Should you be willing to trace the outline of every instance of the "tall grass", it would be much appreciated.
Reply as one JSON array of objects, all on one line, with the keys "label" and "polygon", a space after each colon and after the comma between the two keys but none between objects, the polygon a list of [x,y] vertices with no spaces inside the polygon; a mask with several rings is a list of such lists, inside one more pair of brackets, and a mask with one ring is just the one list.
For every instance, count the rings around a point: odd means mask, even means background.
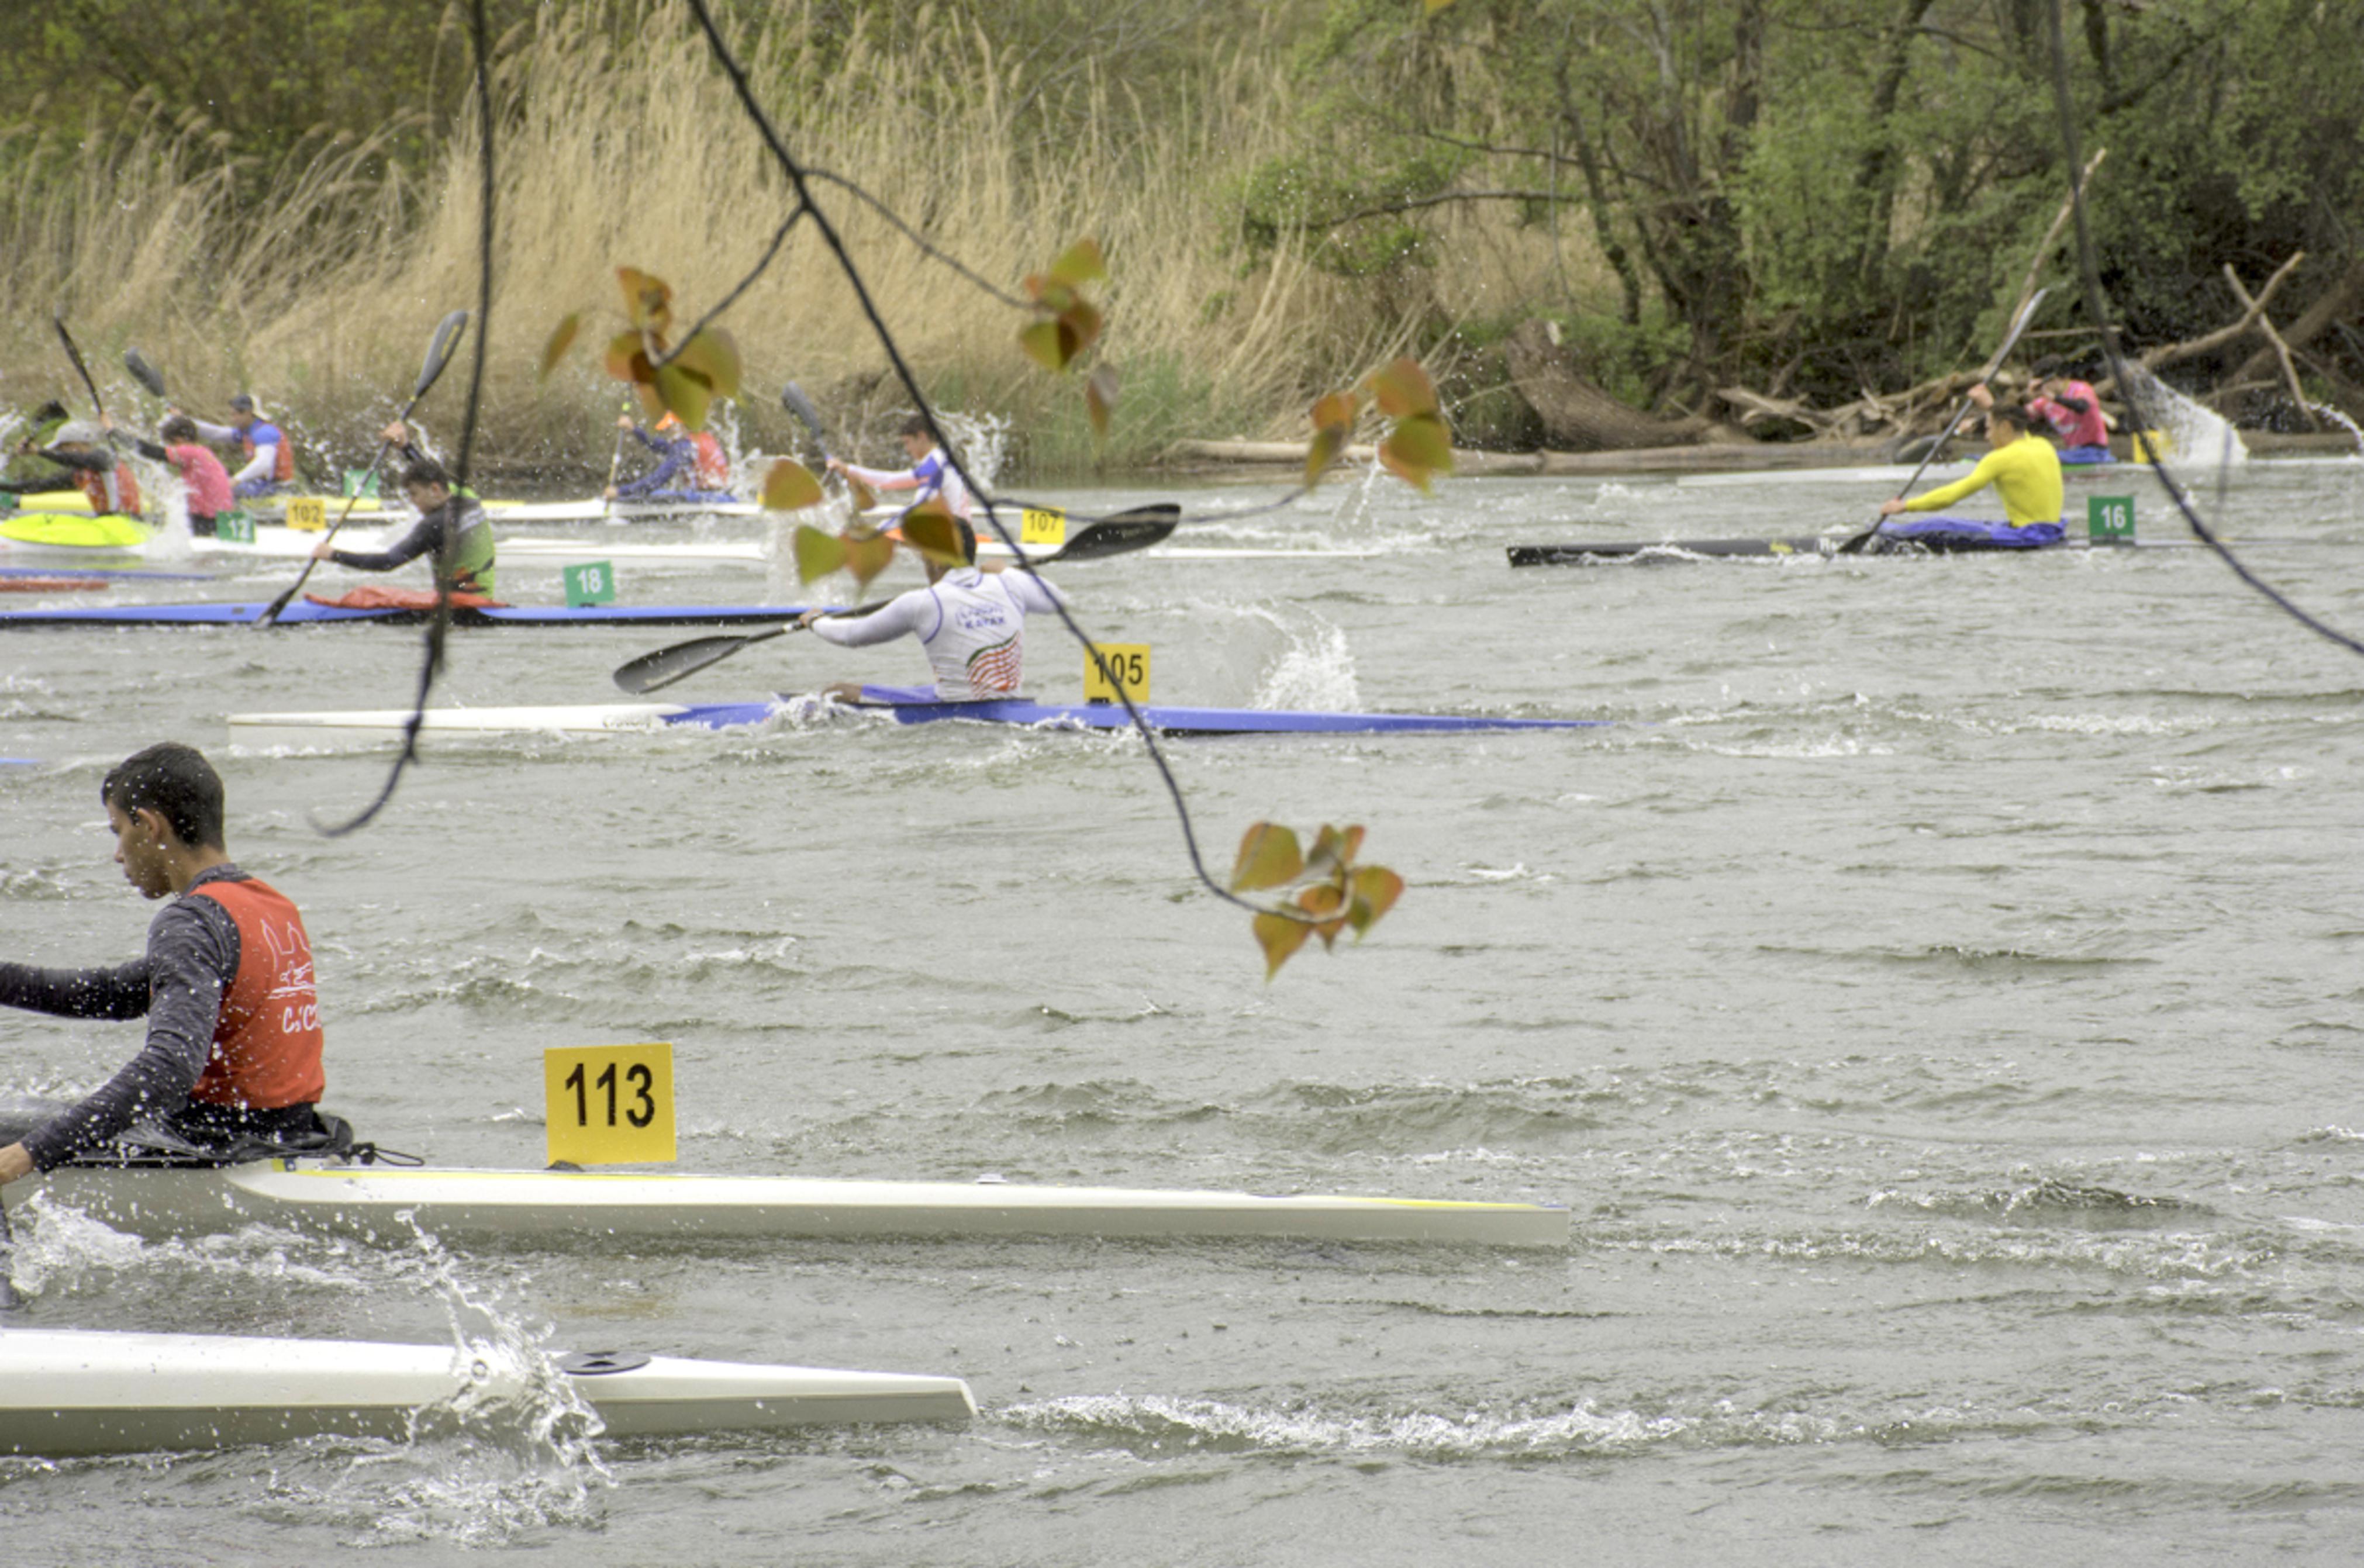
[{"label": "tall grass", "polygon": [[[1028,84],[982,33],[916,51],[860,36],[821,52],[795,14],[739,43],[775,118],[799,158],[861,185],[1005,294],[1082,234],[1098,238],[1113,271],[1102,350],[1129,378],[1105,461],[1137,463],[1177,436],[1296,433],[1310,398],[1399,348],[1423,317],[1480,309],[1495,287],[1535,266],[1532,242],[1473,244],[1468,275],[1388,292],[1324,275],[1290,244],[1250,265],[1233,245],[1238,187],[1290,135],[1278,51],[1243,37],[1150,114],[1118,81],[1083,80],[1075,140],[1047,144],[1018,106]],[[116,133],[71,135],[51,128],[0,132],[0,292],[17,306],[0,320],[0,402],[82,396],[43,317],[62,306],[103,377],[126,345],[140,346],[194,409],[219,409],[232,390],[251,389],[320,451],[356,452],[408,385],[436,318],[474,298],[476,161],[473,128],[442,145],[415,181],[374,145],[317,140],[270,171],[226,162],[200,123],[172,125],[151,113]],[[613,268],[633,264],[667,279],[690,317],[719,299],[752,268],[788,209],[789,193],[679,7],[652,7],[619,42],[582,8],[552,7],[500,57],[495,306],[481,452],[501,465],[602,470],[619,392],[597,369],[597,343],[620,325]],[[1013,420],[1019,462],[1037,473],[1094,461],[1077,383],[1044,376],[1014,346],[1025,317],[927,256],[842,189],[820,189],[888,324],[934,399]],[[884,450],[888,418],[908,406],[847,287],[807,224],[727,317],[748,370],[744,438],[777,451],[796,439],[774,398],[784,379],[802,381],[867,450]],[[564,312],[590,306],[589,344],[542,384],[535,376],[543,340]],[[456,373],[427,406],[429,428],[448,431],[462,404]],[[113,387],[127,408],[139,404],[118,372]]]}]

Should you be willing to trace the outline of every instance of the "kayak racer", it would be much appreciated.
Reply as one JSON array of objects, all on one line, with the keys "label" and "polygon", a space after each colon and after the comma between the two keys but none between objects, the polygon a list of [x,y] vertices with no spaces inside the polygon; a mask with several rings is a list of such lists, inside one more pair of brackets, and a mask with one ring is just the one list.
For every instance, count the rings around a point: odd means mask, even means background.
[{"label": "kayak racer", "polygon": [[215,537],[217,517],[233,506],[232,483],[227,471],[211,450],[198,443],[195,424],[185,415],[169,415],[160,425],[156,442],[117,432],[111,417],[101,417],[110,442],[126,445],[151,462],[169,463],[179,476],[185,492],[188,519],[193,536]]},{"label": "kayak racer", "polygon": [[2027,410],[2048,426],[2060,449],[2060,460],[2064,464],[2081,465],[2106,463],[2115,461],[2109,448],[2110,428],[2096,391],[2090,384],[2061,374],[2057,361],[2048,361],[2035,366]]},{"label": "kayak racer", "polygon": [[1908,500],[1898,496],[1881,504],[1880,517],[1890,520],[1902,512],[1934,512],[1992,484],[2004,506],[2008,521],[1943,517],[1906,522],[1882,521],[1878,529],[1878,541],[1915,543],[1937,549],[1984,548],[2026,549],[2057,544],[2065,537],[2060,522],[2064,495],[2059,457],[2051,441],[2033,431],[2034,417],[2022,407],[1995,406],[1990,390],[1981,385],[1972,387],[1969,397],[1987,412],[1986,426],[1990,450],[1966,477]]},{"label": "kayak racer", "polygon": [[388,572],[431,552],[438,588],[483,604],[496,590],[496,541],[491,523],[474,496],[455,492],[449,473],[432,459],[420,458],[407,464],[400,481],[407,498],[421,516],[407,534],[384,551],[361,551],[338,549],[326,539],[312,550],[312,557],[364,572]]},{"label": "kayak racer", "polygon": [[730,490],[730,462],[719,440],[709,431],[688,432],[675,415],[668,412],[658,420],[652,430],[641,426],[628,415],[619,417],[617,427],[659,455],[658,466],[638,480],[606,487],[605,498],[681,504],[730,503],[738,499]]},{"label": "kayak racer", "polygon": [[151,924],[144,955],[117,967],[55,970],[0,962],[0,1003],[63,1017],[149,1020],[144,1048],[102,1088],[0,1149],[0,1184],[48,1170],[149,1119],[203,1147],[225,1148],[257,1140],[296,1147],[317,1142],[329,1132],[315,1108],[324,1090],[323,1044],[310,944],[295,904],[230,862],[223,837],[225,793],[217,773],[195,748],[167,741],[136,753],[105,775],[101,793],[126,877],[147,899],[176,895]]},{"label": "kayak racer", "polygon": [[294,489],[295,473],[292,446],[279,427],[262,417],[252,395],[240,392],[230,399],[233,423],[228,427],[193,419],[195,429],[206,440],[219,443],[237,441],[245,462],[232,475],[234,495],[242,500],[286,493]]},{"label": "kayak racer", "polygon": [[1031,573],[985,573],[976,566],[976,533],[967,522],[955,520],[965,564],[951,568],[927,556],[928,585],[906,592],[867,614],[830,616],[808,610],[797,622],[827,641],[845,647],[870,646],[909,636],[919,638],[937,680],[929,687],[898,687],[838,683],[824,689],[824,695],[846,703],[953,703],[1007,699],[1020,695],[1026,616],[1054,612],[1065,601],[1055,590]]},{"label": "kayak racer", "polygon": [[827,462],[831,470],[863,481],[878,491],[915,490],[919,492],[907,512],[940,497],[953,517],[966,524],[974,519],[973,501],[941,446],[936,446],[925,417],[913,414],[901,428],[900,437],[912,465],[901,471],[878,470],[850,464],[831,456]]},{"label": "kayak racer", "polygon": [[50,446],[40,449],[22,448],[23,454],[40,457],[70,472],[72,482],[88,498],[95,514],[137,516],[142,508],[141,492],[130,469],[106,448],[106,435],[100,426],[85,420],[71,420],[56,428]]}]

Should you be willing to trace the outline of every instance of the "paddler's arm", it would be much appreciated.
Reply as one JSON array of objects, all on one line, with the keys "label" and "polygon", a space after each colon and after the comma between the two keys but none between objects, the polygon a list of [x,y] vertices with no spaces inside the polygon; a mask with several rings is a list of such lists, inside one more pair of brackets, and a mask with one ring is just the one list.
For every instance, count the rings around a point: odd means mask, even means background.
[{"label": "paddler's arm", "polygon": [[922,482],[912,470],[891,471],[873,469],[831,458],[826,464],[832,471],[861,480],[876,490],[898,490],[918,488]]},{"label": "paddler's arm", "polygon": [[170,1115],[184,1106],[209,1056],[224,989],[238,965],[239,940],[234,920],[217,901],[207,898],[182,898],[159,914],[151,928],[145,964],[151,978],[147,1037],[142,1050],[98,1091],[27,1135],[21,1143],[0,1151],[0,1180],[20,1156],[26,1171],[47,1170],[128,1129],[143,1115]]},{"label": "paddler's arm", "polygon": [[818,610],[807,611],[798,621],[826,641],[841,646],[867,646],[886,642],[906,635],[919,635],[935,611],[931,593],[925,588],[908,591],[874,612],[865,614],[830,614]]},{"label": "paddler's arm", "polygon": [[150,1003],[149,961],[144,957],[114,968],[48,969],[13,962],[0,962],[0,1005],[57,1016],[121,1021],[146,1014]]},{"label": "paddler's arm", "polygon": [[115,467],[115,460],[109,454],[95,452],[70,452],[55,449],[42,449],[33,454],[63,467],[104,474]]},{"label": "paddler's arm", "polygon": [[328,560],[349,568],[370,572],[391,571],[437,549],[441,530],[433,512],[420,518],[405,537],[387,550],[380,551],[359,551],[336,549],[329,540],[324,540],[311,552],[314,560]]}]

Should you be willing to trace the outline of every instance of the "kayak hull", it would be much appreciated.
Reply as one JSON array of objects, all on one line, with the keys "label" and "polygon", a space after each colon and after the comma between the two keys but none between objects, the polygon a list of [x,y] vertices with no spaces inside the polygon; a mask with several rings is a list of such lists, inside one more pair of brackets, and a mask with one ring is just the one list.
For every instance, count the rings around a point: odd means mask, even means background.
[{"label": "kayak hull", "polygon": [[562,1378],[595,1409],[611,1437],[642,1437],[876,1422],[965,1422],[976,1414],[970,1392],[961,1379],[636,1355],[548,1356],[549,1367],[498,1367],[490,1356],[449,1346],[178,1334],[11,1329],[0,1336],[0,1452],[48,1456],[211,1449],[332,1434],[399,1440],[432,1422],[439,1407],[454,1412],[507,1394],[525,1394],[534,1375]]},{"label": "kayak hull", "polygon": [[[600,606],[454,607],[452,625],[472,628],[508,627],[528,628],[597,626],[721,626],[777,624],[796,618],[806,606]],[[68,628],[95,627],[149,627],[252,626],[269,606],[262,602],[226,603],[117,605],[0,612],[0,628]],[[350,607],[302,599],[288,604],[272,626],[417,625],[433,618],[432,608],[402,606]]]},{"label": "kayak hull", "polygon": [[[1046,705],[1026,702],[866,704],[824,707],[813,698],[778,698],[754,702],[700,705],[628,703],[554,706],[429,709],[420,727],[423,735],[451,739],[536,733],[577,736],[678,728],[719,730],[764,723],[784,715],[830,713],[869,717],[911,725],[953,720],[1078,731],[1117,730],[1131,728],[1124,708],[1110,705]],[[1263,734],[1355,734],[1598,728],[1610,721],[1442,715],[1332,713],[1149,706],[1142,710],[1151,727],[1166,735],[1210,737]],[[230,739],[243,746],[303,750],[398,743],[412,716],[409,709],[233,714],[228,719]]]},{"label": "kayak hull", "polygon": [[45,1197],[132,1234],[159,1239],[262,1224],[321,1231],[399,1245],[415,1240],[415,1227],[443,1236],[549,1244],[664,1238],[935,1238],[1084,1236],[1126,1238],[1276,1238],[1560,1247],[1568,1240],[1569,1211],[1558,1206],[1344,1195],[1261,1195],[1236,1192],[1044,1186],[999,1182],[920,1182],[591,1172],[443,1170],[320,1165],[274,1161],[232,1166],[134,1170],[64,1167],[36,1178]]}]

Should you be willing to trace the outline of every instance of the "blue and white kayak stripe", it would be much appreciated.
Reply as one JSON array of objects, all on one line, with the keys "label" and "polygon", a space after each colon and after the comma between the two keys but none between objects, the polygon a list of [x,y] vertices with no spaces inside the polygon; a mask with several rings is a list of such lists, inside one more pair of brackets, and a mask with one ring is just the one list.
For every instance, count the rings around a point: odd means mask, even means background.
[{"label": "blue and white kayak stripe", "polygon": [[[1121,707],[1104,705],[1046,705],[1020,700],[988,702],[825,705],[816,698],[786,696],[753,702],[697,705],[635,703],[543,706],[428,709],[421,732],[430,740],[533,734],[583,736],[681,729],[721,730],[762,724],[786,716],[853,715],[911,725],[953,720],[1081,732],[1125,729],[1130,722]],[[1153,706],[1142,710],[1153,728],[1173,736],[1233,736],[1265,734],[1376,734],[1579,729],[1604,727],[1608,720],[1388,713],[1344,713]],[[240,745],[264,749],[324,750],[397,743],[412,715],[407,709],[232,714],[228,718],[229,738]]]}]

